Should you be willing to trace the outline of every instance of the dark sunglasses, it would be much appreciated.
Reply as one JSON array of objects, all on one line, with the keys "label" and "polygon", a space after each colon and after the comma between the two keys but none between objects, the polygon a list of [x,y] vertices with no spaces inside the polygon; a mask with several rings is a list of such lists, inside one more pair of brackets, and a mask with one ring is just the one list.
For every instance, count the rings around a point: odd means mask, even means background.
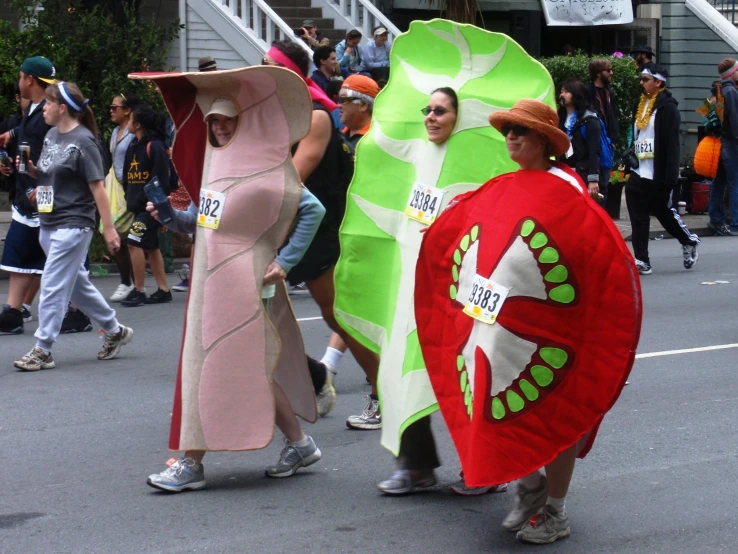
[{"label": "dark sunglasses", "polygon": [[109,111],[114,111],[118,109],[122,109],[123,107],[124,106],[114,105],[110,105],[109,107]]},{"label": "dark sunglasses", "polygon": [[429,105],[421,110],[421,113],[425,116],[429,116],[432,112],[436,117],[440,117],[451,111],[441,107],[431,108]]},{"label": "dark sunglasses", "polygon": [[343,104],[350,103],[354,103],[358,104],[362,102],[361,99],[356,98],[352,98],[343,96],[339,96],[337,100],[337,104],[341,105]]},{"label": "dark sunglasses", "polygon": [[648,82],[653,80],[655,80],[649,77],[640,77],[639,81],[643,83]]},{"label": "dark sunglasses", "polygon": [[266,59],[264,56],[261,61],[261,65],[265,66],[270,65],[278,67],[286,67],[282,64],[278,63],[274,64],[270,64]]},{"label": "dark sunglasses", "polygon": [[517,136],[521,137],[527,135],[530,130],[530,128],[520,125],[506,124],[502,127],[501,132],[503,136],[507,137],[511,131]]}]

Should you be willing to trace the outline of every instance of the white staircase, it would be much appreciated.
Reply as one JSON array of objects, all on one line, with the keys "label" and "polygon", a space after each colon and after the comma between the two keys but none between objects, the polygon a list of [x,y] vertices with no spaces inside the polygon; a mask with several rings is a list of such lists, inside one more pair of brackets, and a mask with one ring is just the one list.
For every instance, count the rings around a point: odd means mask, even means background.
[{"label": "white staircase", "polygon": [[736,12],[737,7],[733,0],[726,1],[716,0],[686,0],[685,5],[692,12],[704,23],[711,29],[734,50],[738,53],[738,29],[735,24]]}]

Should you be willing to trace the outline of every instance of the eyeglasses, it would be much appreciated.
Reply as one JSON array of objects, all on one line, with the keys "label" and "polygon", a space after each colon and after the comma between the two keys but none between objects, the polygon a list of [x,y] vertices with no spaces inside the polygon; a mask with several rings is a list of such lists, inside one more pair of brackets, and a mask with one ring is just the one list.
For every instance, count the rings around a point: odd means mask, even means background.
[{"label": "eyeglasses", "polygon": [[527,135],[530,130],[530,128],[521,125],[505,124],[501,130],[502,135],[506,137],[512,132],[517,136],[523,136]]},{"label": "eyeglasses", "polygon": [[339,96],[337,100],[337,104],[342,105],[342,104],[351,103],[359,104],[363,101],[362,100],[357,98],[352,98],[345,96]]},{"label": "eyeglasses", "polygon": [[431,108],[429,105],[421,110],[421,113],[425,116],[429,116],[432,112],[436,117],[440,117],[451,111],[442,107]]},{"label": "eyeglasses", "polygon": [[124,106],[114,105],[110,105],[109,107],[109,111],[114,111],[118,109],[122,109],[123,107]]}]

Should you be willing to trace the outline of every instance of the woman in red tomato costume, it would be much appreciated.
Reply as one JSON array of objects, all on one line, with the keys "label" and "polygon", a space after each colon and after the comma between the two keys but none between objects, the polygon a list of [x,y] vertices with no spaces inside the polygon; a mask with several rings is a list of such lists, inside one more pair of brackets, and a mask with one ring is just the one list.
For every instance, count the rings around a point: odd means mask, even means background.
[{"label": "woman in red tomato costume", "polygon": [[549,543],[571,534],[564,506],[576,458],[587,455],[603,416],[616,401],[631,369],[640,332],[641,296],[633,258],[612,221],[589,196],[583,182],[570,168],[550,160],[567,152],[570,139],[557,128],[557,113],[540,101],[523,98],[509,111],[494,112],[489,121],[505,138],[509,154],[521,170],[494,178],[479,189],[457,198],[425,234],[416,273],[415,309],[420,343],[434,390],[458,451],[467,483],[471,486],[487,486],[517,479],[515,506],[502,524],[523,542]]}]

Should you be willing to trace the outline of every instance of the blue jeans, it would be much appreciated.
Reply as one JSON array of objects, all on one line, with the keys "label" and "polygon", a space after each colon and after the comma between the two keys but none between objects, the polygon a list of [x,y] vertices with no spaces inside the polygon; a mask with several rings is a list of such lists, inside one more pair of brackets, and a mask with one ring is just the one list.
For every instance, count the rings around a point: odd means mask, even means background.
[{"label": "blue jeans", "polygon": [[722,140],[722,144],[717,173],[710,188],[708,209],[710,221],[715,226],[725,225],[726,217],[723,200],[726,183],[729,191],[729,207],[731,230],[738,231],[738,142]]}]

